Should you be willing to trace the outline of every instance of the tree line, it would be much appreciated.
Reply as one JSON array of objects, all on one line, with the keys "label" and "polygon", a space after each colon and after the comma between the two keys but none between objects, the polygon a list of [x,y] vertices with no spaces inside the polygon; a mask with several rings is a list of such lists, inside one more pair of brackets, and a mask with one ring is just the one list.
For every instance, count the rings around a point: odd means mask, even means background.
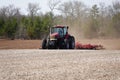
[{"label": "tree line", "polygon": [[[50,11],[43,14],[41,11],[41,9],[37,3],[29,3],[27,9],[28,14],[26,15],[25,15],[20,12],[20,8],[18,8],[13,5],[5,6],[0,8],[0,38],[17,39],[41,39],[49,33],[48,27],[50,27],[58,24],[61,25],[66,25],[70,26],[70,33],[76,36],[76,38],[112,38],[110,37],[116,38],[120,38],[120,2],[118,1],[113,2],[111,5],[106,5],[103,3],[98,4],[100,5],[94,5],[90,8],[88,7],[83,3],[79,1],[74,1],[62,2],[59,0],[50,0],[48,6],[50,9]],[[55,10],[59,11],[60,14],[56,15],[55,13],[54,15]]]}]

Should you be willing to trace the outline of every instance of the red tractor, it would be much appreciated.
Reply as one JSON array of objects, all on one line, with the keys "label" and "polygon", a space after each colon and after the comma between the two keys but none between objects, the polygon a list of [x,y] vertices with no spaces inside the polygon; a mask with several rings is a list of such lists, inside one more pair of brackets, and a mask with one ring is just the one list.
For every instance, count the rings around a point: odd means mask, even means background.
[{"label": "red tractor", "polygon": [[56,27],[51,27],[49,32],[50,32],[48,36],[48,37],[45,38],[42,43],[42,49],[74,49],[75,47],[75,38],[69,34],[68,33],[68,28],[70,27],[66,26],[54,26]]}]

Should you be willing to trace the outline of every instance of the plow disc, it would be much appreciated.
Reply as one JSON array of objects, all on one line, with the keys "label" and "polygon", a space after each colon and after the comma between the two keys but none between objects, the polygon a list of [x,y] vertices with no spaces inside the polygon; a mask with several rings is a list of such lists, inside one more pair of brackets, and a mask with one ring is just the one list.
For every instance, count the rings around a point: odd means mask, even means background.
[{"label": "plow disc", "polygon": [[78,42],[75,44],[76,49],[85,49],[96,50],[100,50],[105,48],[101,45],[97,45],[89,44],[82,44]]}]

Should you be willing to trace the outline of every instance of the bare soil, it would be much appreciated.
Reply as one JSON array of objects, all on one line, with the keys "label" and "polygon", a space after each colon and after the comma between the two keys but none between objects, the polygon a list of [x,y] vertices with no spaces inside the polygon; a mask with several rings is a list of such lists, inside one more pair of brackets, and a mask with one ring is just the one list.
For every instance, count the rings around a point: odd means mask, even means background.
[{"label": "bare soil", "polygon": [[[41,48],[41,45],[42,41],[40,40],[6,40],[2,39],[4,40],[0,40],[0,49],[37,49]],[[83,44],[95,44],[100,45],[98,44],[103,45],[104,48],[108,50],[120,50],[120,39],[82,39],[77,41]]]},{"label": "bare soil", "polygon": [[52,50],[46,50],[32,49],[18,50],[14,49],[16,50],[0,50],[0,80],[120,80],[120,50],[97,50],[99,51],[93,50]]},{"label": "bare soil", "polygon": [[40,40],[9,40],[1,39],[0,42],[0,49],[37,49],[41,48],[41,45],[42,41]]}]

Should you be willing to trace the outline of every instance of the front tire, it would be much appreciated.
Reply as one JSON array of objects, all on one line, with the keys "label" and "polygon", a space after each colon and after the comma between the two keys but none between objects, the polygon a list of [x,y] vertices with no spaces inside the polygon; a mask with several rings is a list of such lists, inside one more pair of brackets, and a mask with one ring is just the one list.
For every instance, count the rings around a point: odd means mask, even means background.
[{"label": "front tire", "polygon": [[66,43],[66,49],[70,49],[70,45],[68,41]]},{"label": "front tire", "polygon": [[47,49],[47,40],[45,38],[42,43],[42,49]]}]

